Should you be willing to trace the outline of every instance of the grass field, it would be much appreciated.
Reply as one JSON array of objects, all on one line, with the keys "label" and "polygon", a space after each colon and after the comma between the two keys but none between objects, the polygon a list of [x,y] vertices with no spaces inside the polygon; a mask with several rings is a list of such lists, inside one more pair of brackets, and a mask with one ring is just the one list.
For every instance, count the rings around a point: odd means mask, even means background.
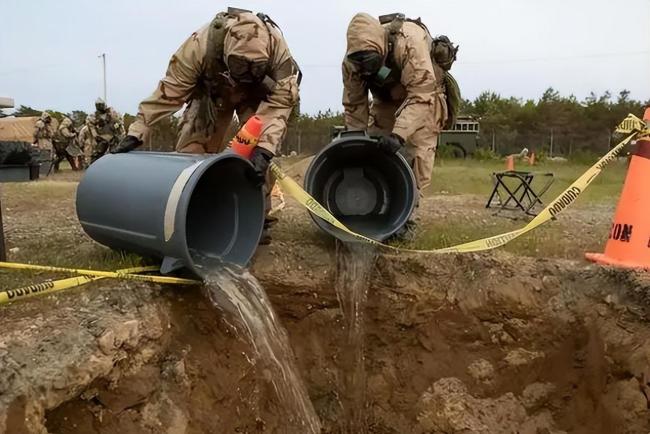
[{"label": "grass field", "polygon": [[[422,229],[411,246],[423,249],[446,247],[514,230],[523,226],[531,219],[518,212],[502,212],[495,216],[495,212],[483,208],[493,188],[491,173],[504,170],[503,161],[473,161],[443,160],[437,162],[431,185],[427,192],[433,202],[441,196],[467,197],[467,213],[435,219],[424,218]],[[613,210],[621,190],[628,162],[623,160],[612,163],[604,169],[570,209],[558,216],[557,220],[548,223],[503,247],[506,251],[529,256],[581,259],[583,251],[602,249]],[[540,173],[554,173],[554,182],[542,198],[545,203],[549,203],[587,170],[589,165],[550,162],[534,166],[533,172]],[[521,164],[517,170],[531,170],[529,166]],[[535,181],[532,185],[539,187],[539,182]]]},{"label": "grass field", "polygon": [[[137,256],[120,254],[95,243],[84,234],[76,218],[74,203],[78,174],[63,172],[48,180],[29,183],[12,183],[0,185],[0,199],[3,209],[9,257],[11,261],[81,268],[112,270],[140,265],[141,261]],[[503,162],[441,160],[436,163],[432,183],[419,209],[419,225],[416,238],[404,246],[431,250],[502,233],[522,227],[531,219],[519,213],[496,213],[483,207],[492,189],[491,173],[503,169]],[[616,162],[608,166],[571,208],[552,221],[502,248],[508,251],[525,256],[581,259],[585,251],[598,251],[602,250],[626,169],[626,162]],[[328,236],[319,232],[303,210],[288,198],[288,207],[279,215],[280,221],[274,230],[274,241],[299,246],[305,243],[328,242]],[[549,163],[535,166],[535,172],[554,172],[556,181],[543,198],[547,204],[587,169],[586,165]],[[67,277],[43,272],[21,272],[0,270],[0,288],[39,282],[47,278]],[[518,169],[527,170],[526,165]]]},{"label": "grass field", "polygon": [[[438,160],[435,165],[432,183],[427,192],[429,194],[450,194],[454,195],[471,194],[481,195],[487,199],[492,189],[491,174],[506,169],[503,161],[446,160]],[[588,206],[590,203],[608,201],[618,196],[625,173],[627,165],[626,161],[619,161],[609,164],[594,181],[590,187],[581,197],[575,206]],[[540,173],[553,173],[555,181],[544,197],[548,200],[560,194],[563,190],[588,169],[591,165],[584,165],[548,162],[531,167],[522,163],[516,166],[516,170],[529,171]]]}]

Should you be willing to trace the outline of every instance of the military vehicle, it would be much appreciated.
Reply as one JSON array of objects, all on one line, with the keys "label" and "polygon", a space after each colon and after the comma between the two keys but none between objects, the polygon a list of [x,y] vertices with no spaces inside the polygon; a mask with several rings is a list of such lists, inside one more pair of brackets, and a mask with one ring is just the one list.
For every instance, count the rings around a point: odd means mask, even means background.
[{"label": "military vehicle", "polygon": [[443,155],[450,156],[456,158],[462,158],[471,157],[478,147],[480,128],[479,122],[473,118],[468,116],[459,116],[456,122],[452,128],[441,132],[438,138],[438,152]]}]

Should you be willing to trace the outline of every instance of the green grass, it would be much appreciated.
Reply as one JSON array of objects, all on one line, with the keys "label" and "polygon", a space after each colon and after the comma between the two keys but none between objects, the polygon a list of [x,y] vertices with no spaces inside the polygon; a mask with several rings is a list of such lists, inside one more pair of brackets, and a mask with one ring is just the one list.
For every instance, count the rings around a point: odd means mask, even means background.
[{"label": "green grass", "polygon": [[[103,247],[93,242],[83,234],[77,223],[74,208],[75,182],[49,180],[27,183],[9,183],[0,185],[0,201],[2,205],[7,242],[7,249],[18,248],[8,253],[10,261],[79,269],[114,270],[143,265],[143,261],[138,255],[126,254]],[[0,290],[14,288],[48,280],[70,277],[68,274],[26,270],[9,270],[0,268]]]},{"label": "green grass", "polygon": [[[501,249],[518,255],[536,257],[550,257],[566,259],[580,259],[586,251],[597,252],[602,250],[606,237],[608,227],[606,223],[595,225],[587,232],[582,232],[580,227],[575,227],[560,221],[552,221],[504,245]],[[430,250],[452,246],[500,234],[521,228],[526,223],[505,219],[487,221],[461,221],[457,218],[445,218],[432,223],[423,224],[419,229],[418,235],[414,241],[403,246],[417,249]]]},{"label": "green grass", "polygon": [[[476,194],[488,198],[493,186],[491,173],[505,170],[505,163],[501,161],[445,160],[436,161],[431,186],[426,190],[426,194]],[[625,162],[616,161],[607,166],[580,198],[576,205],[583,206],[590,203],[614,200],[619,196],[627,166]],[[520,163],[515,167],[519,170],[541,173],[550,172],[554,174],[554,183],[542,198],[547,202],[554,198],[588,169],[590,165],[548,162],[532,167]],[[535,180],[532,185],[539,185],[539,181]]]},{"label": "green grass", "polygon": [[[475,195],[474,200],[468,203],[467,213],[456,212],[431,219],[425,218],[419,228],[416,239],[404,246],[420,249],[433,249],[447,247],[500,234],[523,227],[531,219],[520,212],[496,214],[493,210],[483,208],[493,188],[492,173],[505,170],[503,161],[442,160],[436,162],[431,185],[426,191],[426,195]],[[585,251],[601,251],[604,245],[611,218],[609,210],[618,200],[627,168],[626,161],[616,161],[607,166],[571,207],[581,214],[569,217],[566,213],[511,242],[500,249],[520,255],[539,257],[553,257],[571,259],[581,259]],[[590,165],[582,164],[548,162],[531,168],[520,163],[516,169],[541,173],[550,172],[554,174],[554,182],[551,187],[541,198],[545,203],[549,203],[589,169]],[[532,183],[539,188],[539,183]]]}]

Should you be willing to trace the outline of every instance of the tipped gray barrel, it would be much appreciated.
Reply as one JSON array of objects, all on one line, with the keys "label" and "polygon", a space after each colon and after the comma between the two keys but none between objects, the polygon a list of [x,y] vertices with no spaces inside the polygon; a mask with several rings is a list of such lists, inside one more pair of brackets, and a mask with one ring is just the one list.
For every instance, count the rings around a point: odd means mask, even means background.
[{"label": "tipped gray barrel", "polygon": [[161,272],[166,273],[184,266],[199,276],[201,264],[209,258],[245,266],[256,250],[262,232],[265,208],[263,192],[253,181],[253,166],[246,160],[231,152],[207,156],[175,153],[131,152],[124,154],[105,155],[89,167],[78,187],[76,200],[77,214],[84,231],[94,240],[109,247],[148,256],[163,258]]},{"label": "tipped gray barrel", "polygon": [[[362,131],[342,132],[336,139],[315,156],[305,175],[305,190],[340,221],[353,231],[379,241],[385,240],[399,231],[409,219],[417,202],[418,194],[412,170],[402,155],[387,153],[378,148],[376,140],[369,137]],[[312,213],[313,220],[323,230],[342,240],[354,239]]]}]

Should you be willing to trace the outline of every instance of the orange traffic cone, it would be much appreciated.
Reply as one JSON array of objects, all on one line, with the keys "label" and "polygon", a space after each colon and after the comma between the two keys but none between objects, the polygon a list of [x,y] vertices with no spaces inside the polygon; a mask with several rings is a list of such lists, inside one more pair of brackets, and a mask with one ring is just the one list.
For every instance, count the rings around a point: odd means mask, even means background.
[{"label": "orange traffic cone", "polygon": [[257,116],[252,116],[239,131],[230,143],[230,148],[235,152],[243,157],[248,159],[259,140],[262,129],[262,120]]},{"label": "orange traffic cone", "polygon": [[512,155],[510,155],[506,157],[506,170],[509,171],[513,171],[515,170],[514,161],[514,156]]},{"label": "orange traffic cone", "polygon": [[[647,187],[650,183],[650,138],[645,138],[637,141],[636,148],[633,152],[623,189],[611,228],[604,254],[587,253],[585,258],[602,265],[608,265],[627,268],[650,269],[650,194]],[[647,108],[644,115],[644,121],[650,121],[650,108]]]}]

